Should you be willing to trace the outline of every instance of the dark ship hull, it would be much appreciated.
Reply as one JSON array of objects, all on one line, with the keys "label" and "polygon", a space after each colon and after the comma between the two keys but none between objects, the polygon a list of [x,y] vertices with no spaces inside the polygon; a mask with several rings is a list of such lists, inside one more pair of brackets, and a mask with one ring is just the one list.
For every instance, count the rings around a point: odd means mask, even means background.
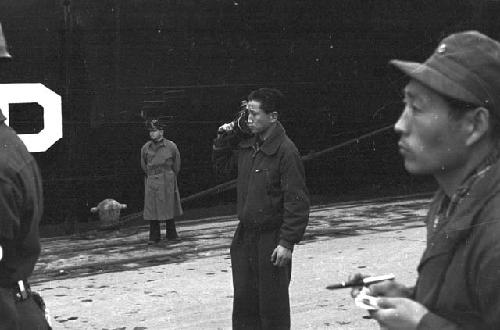
[{"label": "dark ship hull", "polygon": [[[168,121],[166,135],[177,143],[182,155],[183,167],[179,182],[182,195],[187,196],[221,183],[213,175],[210,159],[211,143],[218,125],[231,119],[238,110],[238,105],[252,89],[265,86],[280,88],[287,96],[290,110],[281,117],[289,134],[304,154],[320,150],[394,122],[401,109],[399,92],[403,84],[401,77],[386,64],[391,57],[423,60],[442,35],[452,31],[475,28],[498,38],[497,5],[492,1],[364,1],[257,1],[91,0],[3,0],[0,4],[0,17],[13,59],[0,65],[0,83],[42,83],[62,97],[63,115],[63,137],[45,152],[36,154],[44,176],[46,205],[45,222],[86,220],[90,208],[105,198],[113,198],[129,205],[128,213],[142,208],[143,178],[139,164],[139,149],[148,137],[144,129],[144,118],[157,115]],[[312,193],[343,193],[364,185],[411,184],[402,167],[395,145],[396,138],[390,131],[380,134],[307,163],[307,176]],[[11,125],[20,133],[33,132],[40,124],[40,116],[28,107],[12,115]],[[220,201],[219,197],[209,197],[208,202]]]}]

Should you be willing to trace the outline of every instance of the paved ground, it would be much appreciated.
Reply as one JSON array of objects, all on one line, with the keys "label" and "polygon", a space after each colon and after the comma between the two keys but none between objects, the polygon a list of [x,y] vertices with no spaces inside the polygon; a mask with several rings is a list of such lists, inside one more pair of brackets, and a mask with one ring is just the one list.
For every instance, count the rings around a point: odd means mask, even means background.
[{"label": "paved ground", "polygon": [[[178,224],[183,241],[147,247],[147,226],[133,227],[111,232],[94,232],[78,236],[44,239],[42,256],[32,279],[33,287],[43,295],[51,311],[56,329],[231,329],[232,284],[228,247],[237,222],[233,215],[188,221]],[[324,286],[344,279],[351,273],[381,274],[394,273],[402,283],[412,284],[415,277],[415,268],[424,246],[425,239],[422,220],[428,200],[420,198],[394,199],[315,206],[312,211],[310,224],[303,242],[295,249],[291,287],[292,329],[377,329],[375,322],[362,318],[366,313],[354,306],[348,290],[328,291]]]}]

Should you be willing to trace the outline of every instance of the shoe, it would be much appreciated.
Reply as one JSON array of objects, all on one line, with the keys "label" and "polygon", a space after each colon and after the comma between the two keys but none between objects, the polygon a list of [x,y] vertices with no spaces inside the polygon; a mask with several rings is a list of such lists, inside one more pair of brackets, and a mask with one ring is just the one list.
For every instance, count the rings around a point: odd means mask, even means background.
[{"label": "shoe", "polygon": [[175,237],[170,238],[168,237],[165,239],[168,241],[180,241],[182,240],[181,237],[177,236]]},{"label": "shoe", "polygon": [[151,246],[152,245],[156,245],[161,242],[159,241],[161,240],[156,240],[152,241],[154,240],[149,240],[147,244],[147,245]]}]

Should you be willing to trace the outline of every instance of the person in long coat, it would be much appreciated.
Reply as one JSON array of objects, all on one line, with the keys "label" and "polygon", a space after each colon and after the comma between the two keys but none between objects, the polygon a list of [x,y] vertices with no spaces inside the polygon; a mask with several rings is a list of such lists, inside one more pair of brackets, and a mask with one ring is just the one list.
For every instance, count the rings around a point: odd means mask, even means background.
[{"label": "person in long coat", "polygon": [[183,213],[180,201],[180,196],[177,181],[177,177],[180,170],[181,162],[179,150],[174,142],[164,138],[164,127],[158,120],[154,119],[147,124],[151,140],[144,144],[141,150],[141,166],[145,174],[145,196],[143,216],[144,220],[149,221],[150,227],[149,240],[148,244],[153,244],[161,241],[160,222],[166,220],[166,240],[180,240],[176,229],[174,217],[179,216]]}]

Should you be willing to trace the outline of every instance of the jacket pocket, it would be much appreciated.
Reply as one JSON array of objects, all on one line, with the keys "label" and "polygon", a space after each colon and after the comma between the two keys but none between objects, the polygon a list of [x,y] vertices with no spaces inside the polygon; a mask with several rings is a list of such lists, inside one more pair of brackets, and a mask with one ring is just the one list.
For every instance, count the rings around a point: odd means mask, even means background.
[{"label": "jacket pocket", "polygon": [[271,169],[267,168],[262,168],[260,169],[256,169],[254,175],[255,183],[257,188],[255,198],[259,200],[258,209],[263,217],[264,218],[274,217],[279,208],[278,202],[281,194],[279,186],[279,180],[276,174]]},{"label": "jacket pocket", "polygon": [[257,219],[261,218],[271,212],[272,206],[271,200],[268,193],[268,170],[264,168],[254,169],[251,175],[250,181],[248,187],[247,206],[248,212],[253,213],[253,216]]}]

